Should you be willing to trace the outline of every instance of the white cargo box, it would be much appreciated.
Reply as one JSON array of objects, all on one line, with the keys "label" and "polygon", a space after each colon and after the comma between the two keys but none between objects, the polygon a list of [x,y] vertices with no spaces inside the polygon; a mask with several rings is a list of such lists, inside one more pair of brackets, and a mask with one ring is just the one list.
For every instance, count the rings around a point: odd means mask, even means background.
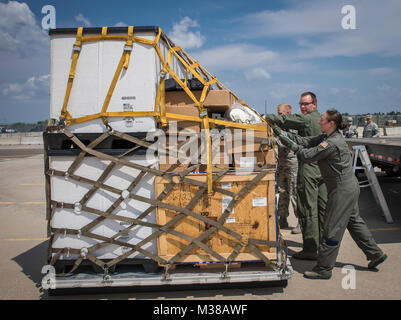
[{"label": "white cargo box", "polygon": [[[90,184],[78,182],[67,177],[51,176],[51,200],[61,203],[75,204],[79,202],[92,187]],[[91,213],[63,208],[55,208],[50,223],[51,228],[79,230],[101,216]],[[127,166],[116,165],[103,183],[120,190],[126,190],[141,171]],[[85,157],[75,172],[74,175],[97,181],[107,167],[110,162],[93,157]],[[70,248],[77,249],[88,248],[102,241],[82,236],[56,233],[53,239],[52,248]],[[99,188],[84,206],[105,212],[121,195]],[[115,215],[136,218],[151,206],[150,204],[128,198],[111,213]],[[88,231],[92,233],[109,238],[128,227],[130,223],[111,219],[105,219]],[[149,227],[137,225],[116,239],[131,244],[136,244],[152,234],[153,230]],[[133,194],[154,200],[154,174],[145,174],[136,187],[132,190]],[[109,245],[94,252],[94,256],[100,259],[114,259],[132,248]],[[57,170],[66,172],[76,158],[75,156],[58,156],[50,158],[50,170]],[[144,166],[150,165],[150,168],[157,168],[157,158],[148,158],[144,155],[123,156],[122,160],[132,162]],[[156,238],[140,247],[157,255]],[[141,220],[151,223],[156,223],[155,210]],[[78,255],[61,255],[59,260],[66,260],[77,259]],[[148,258],[138,251],[126,258]]]},{"label": "white cargo box", "polygon": [[[67,110],[73,118],[77,118],[99,113],[101,110],[127,41],[104,40],[92,42],[83,42],[78,59],[72,87],[68,103]],[[150,45],[133,42],[133,46],[128,69],[122,69],[106,112],[133,112],[154,111],[156,95],[162,66],[155,49]],[[50,118],[59,119],[63,105],[73,54],[73,46],[76,40],[77,29],[55,29],[50,31],[51,62],[50,73]],[[109,117],[108,122],[113,129],[122,132],[150,132],[156,130],[156,123],[153,117]],[[69,131],[90,133],[99,132],[105,132],[106,128],[99,118],[69,127]],[[155,27],[134,27],[134,36],[153,41],[159,29]],[[185,78],[185,70],[177,58],[173,56],[171,67],[178,77]],[[167,38],[161,37],[159,43],[159,48],[166,62],[168,59],[168,53]],[[117,35],[127,35],[128,27],[112,27],[108,29],[108,34]],[[101,28],[83,28],[83,36],[101,35]]]}]

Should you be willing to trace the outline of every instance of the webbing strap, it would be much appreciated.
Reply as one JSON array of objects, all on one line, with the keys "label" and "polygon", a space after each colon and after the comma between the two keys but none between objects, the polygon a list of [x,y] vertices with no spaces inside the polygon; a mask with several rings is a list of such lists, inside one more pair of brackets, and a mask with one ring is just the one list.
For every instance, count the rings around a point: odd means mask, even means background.
[{"label": "webbing strap", "polygon": [[165,70],[163,69],[161,73],[160,82],[158,90],[160,107],[160,119],[162,127],[165,127],[167,124],[166,114],[165,89]]},{"label": "webbing strap", "polygon": [[[213,128],[215,122],[208,118],[203,107],[203,103],[207,90],[209,86],[216,83],[220,89],[225,88],[221,85],[216,77],[209,77],[210,74],[196,62],[179,47],[173,47],[167,42],[169,48],[167,64],[164,60],[163,56],[160,51],[158,44],[162,32],[160,28],[158,33],[153,42],[144,40],[137,37],[133,37],[133,26],[128,27],[128,36],[124,38],[118,37],[111,37],[107,35],[107,28],[103,26],[101,40],[107,40],[126,39],[126,46],[110,86],[100,114],[82,117],[78,119],[72,119],[66,110],[66,102],[64,105],[61,116],[67,118],[69,124],[76,123],[80,123],[94,119],[101,118],[104,124],[107,124],[106,117],[113,117],[122,116],[120,113],[106,113],[108,107],[119,76],[123,67],[127,70],[131,53],[133,41],[150,44],[154,47],[163,66],[163,74],[168,72],[184,90],[193,101],[198,105],[202,118],[203,126],[206,132],[207,156],[207,170],[208,194],[213,193],[212,178],[212,163],[211,140],[209,131],[211,126]],[[190,71],[201,83],[205,85],[202,94],[200,101],[197,100],[187,86],[187,81],[182,82],[170,67],[173,55],[179,60],[186,69],[186,80]],[[165,109],[165,75],[160,80],[155,103],[155,114],[160,105],[159,119],[163,128],[167,125],[167,119]],[[88,37],[85,40],[95,41],[97,39],[92,37]],[[72,84],[72,79],[71,84],[67,89],[68,97]],[[198,73],[197,68],[201,71],[203,77]],[[243,101],[239,101],[245,106],[249,108]],[[271,130],[268,130],[268,134],[271,135]],[[82,33],[79,41],[82,41]],[[133,116],[141,116],[138,113]],[[124,116],[131,116],[126,113]],[[232,95],[238,100],[234,94]]]},{"label": "webbing strap", "polygon": [[[134,219],[121,216],[117,216],[110,214],[105,214],[99,210],[93,209],[94,208],[82,207],[83,211],[96,214],[101,215],[101,218],[97,219],[93,222],[80,230],[68,229],[64,228],[62,229],[52,228],[52,232],[55,234],[67,234],[80,235],[97,239],[113,244],[118,244],[122,245],[119,241],[115,241],[116,235],[109,239],[105,237],[91,233],[87,231],[106,218],[110,218],[138,225],[155,228],[174,235],[189,241],[193,242],[220,261],[224,261],[223,257],[204,244],[189,236],[171,229],[166,226],[160,226],[155,224],[144,222],[139,219]],[[141,243],[135,246],[128,244],[124,246],[128,247],[132,247],[135,251],[139,251],[148,256],[154,258],[152,254],[143,250],[137,250],[144,243]],[[63,203],[62,207],[68,209],[73,209],[74,205],[72,204]],[[90,259],[93,263],[98,264],[102,262],[96,258],[96,260]],[[60,203],[53,201],[53,205],[57,207],[61,206]],[[201,190],[201,191],[196,198],[197,200],[204,190]],[[190,203],[190,206],[196,202],[196,200]],[[142,242],[147,242],[151,239],[146,239]],[[112,265],[109,261],[108,266]],[[223,175],[222,172],[219,177]],[[122,261],[119,258],[118,261]],[[163,260],[158,262],[164,262]]]},{"label": "webbing strap", "polygon": [[[73,174],[87,153],[83,149],[80,153],[69,168],[67,172],[69,175]],[[97,138],[88,145],[88,148],[94,148],[99,144],[110,136],[109,132],[108,131],[104,133]]]},{"label": "webbing strap", "polygon": [[130,59],[131,54],[133,46],[133,32],[134,28],[133,26],[129,26],[128,29],[128,36],[125,48],[124,47],[125,56],[124,69],[127,70],[129,65]]},{"label": "webbing strap", "polygon": [[[172,55],[176,57],[186,70],[186,74],[190,73],[203,84],[206,85],[217,84],[219,89],[226,89],[234,96],[236,100],[240,100],[235,95],[222,84],[197,62],[192,62],[194,61],[181,47],[172,47],[168,41],[166,42],[169,48],[168,57],[168,62],[166,63],[158,45],[162,32],[161,28],[159,28],[158,32],[153,41],[133,36],[133,28],[131,25],[128,29],[128,36],[121,36],[107,35],[107,27],[102,27],[102,36],[90,36],[82,37],[82,28],[78,28],[78,34],[80,31],[80,37],[77,36],[77,43],[81,44],[83,42],[105,40],[125,40],[127,50],[124,51],[124,60],[123,67],[128,69],[129,58],[131,54],[132,42],[137,42],[148,45],[151,45],[156,51],[160,61],[165,69],[184,89],[193,101],[199,105],[199,101],[195,98],[185,84],[180,81],[175,73],[170,67]],[[62,115],[66,114],[66,103],[62,111]],[[250,108],[242,101],[240,101],[244,106]],[[98,119],[105,116],[98,114]],[[265,123],[264,119],[261,118],[262,122]],[[73,120],[70,117],[69,120]]]},{"label": "webbing strap", "polygon": [[[115,162],[122,165],[150,173],[156,176],[161,176],[171,181],[175,177],[162,171],[144,166],[131,162],[120,159],[89,148],[84,144],[73,134],[68,130],[64,128],[64,133],[80,148],[86,152],[100,159]],[[195,185],[196,186],[202,186],[205,184],[194,179],[186,178],[182,178],[182,182]],[[231,195],[232,192],[218,188],[212,185],[213,191],[216,191]],[[90,181],[90,179],[79,177],[80,180],[85,181]],[[56,172],[58,170],[50,170],[49,173]],[[120,136],[124,136],[124,134],[119,133]],[[114,189],[111,187],[106,187],[104,188]]]},{"label": "webbing strap", "polygon": [[83,28],[81,27],[76,30],[78,31],[77,32],[76,41],[73,48],[73,55],[69,74],[68,79],[66,91],[62,108],[61,113],[61,118],[68,119],[66,120],[72,119],[70,115],[67,111],[67,107],[75,75],[75,72],[77,64],[78,57],[81,50],[82,44],[82,38]]},{"label": "webbing strap", "polygon": [[[122,69],[127,62],[127,60],[129,57],[127,58],[127,52],[128,51],[124,50],[121,57],[118,65],[111,83],[104,102],[101,111],[102,113],[106,113],[108,107],[111,99],[119,77],[121,73]],[[102,117],[103,122],[106,123],[106,121],[107,121],[105,117]],[[128,68],[128,63],[127,66]]]},{"label": "webbing strap", "polygon": [[[222,225],[225,221],[225,220],[231,212],[237,202],[241,200],[252,188],[256,186],[257,182],[259,182],[267,173],[267,171],[262,171],[251,181],[238,193],[237,197],[233,197],[224,212],[220,218],[217,223],[213,223],[212,226],[196,239],[197,241],[201,241],[205,239],[214,232],[218,229],[225,231]],[[176,261],[191,250],[196,243],[192,242],[173,257],[168,261],[171,263]],[[226,233],[234,237],[237,241],[241,242],[242,236],[239,234],[230,230],[231,231]],[[253,249],[257,247],[251,248]]]},{"label": "webbing strap", "polygon": [[[277,246],[277,242],[246,238],[223,225],[226,218],[237,203],[246,196],[269,171],[264,170],[259,173],[245,186],[236,195],[232,192],[213,186],[213,191],[229,195],[233,198],[219,220],[215,221],[194,212],[193,209],[208,189],[208,184],[186,176],[199,165],[191,166],[187,169],[174,175],[167,174],[161,171],[126,161],[121,158],[130,152],[129,150],[116,157],[109,156],[101,152],[93,150],[103,140],[112,135],[136,144],[135,148],[140,145],[148,148],[152,147],[149,143],[126,134],[114,131],[105,133],[101,135],[87,146],[68,130],[64,129],[65,135],[78,146],[82,151],[66,172],[49,168],[46,172],[48,176],[59,176],[92,186],[79,202],[82,211],[99,216],[79,230],[51,228],[52,234],[69,234],[88,237],[102,242],[87,248],[87,253],[84,257],[80,256],[76,261],[72,270],[76,270],[83,260],[87,259],[102,267],[110,267],[128,257],[136,251],[161,264],[170,264],[176,262],[195,246],[201,248],[218,261],[231,263],[235,259],[244,247],[250,248],[252,252],[267,264],[271,261],[256,247],[260,245]],[[163,233],[171,234],[187,241],[189,245],[168,261],[142,248],[148,242],[155,239]],[[139,174],[135,177],[128,188],[128,193],[123,199],[122,192],[124,191],[104,183],[117,164],[133,167],[140,170]],[[134,189],[144,177],[146,173],[163,177],[167,183],[165,190],[154,200],[133,193]],[[96,181],[75,174],[76,169],[87,154],[93,155],[100,160],[107,160],[111,161],[101,175]],[[231,254],[226,259],[203,242],[205,238],[217,230],[220,230],[235,239],[236,246]],[[174,186],[181,183],[187,183],[200,188],[187,206],[183,208],[163,202],[166,196],[173,190]],[[195,239],[174,229],[175,224],[189,216],[212,227]],[[150,205],[138,218],[130,218],[113,214],[125,198],[133,199]],[[105,211],[91,208],[86,203],[100,189],[112,192],[117,195],[116,201]],[[101,236],[90,231],[105,219],[110,219],[127,223],[130,225],[110,237]],[[132,229],[136,225],[154,229],[152,234],[136,244],[130,244],[120,240],[120,236]],[[93,255],[96,251],[109,245],[114,245],[128,247],[128,251],[109,262],[105,263]],[[157,207],[178,212],[176,216],[164,225],[160,225],[142,220]],[[53,248],[54,255],[52,260],[53,264],[62,253],[79,253],[78,249],[62,248]],[[51,201],[52,213],[57,208],[63,208],[74,211],[76,204]],[[227,173],[227,168],[213,175],[212,185]]]},{"label": "webbing strap", "polygon": [[[156,261],[163,264],[167,261],[157,256],[146,250],[142,249],[139,245],[121,241],[119,240],[113,239],[90,232],[71,229],[61,229],[53,228],[52,231],[56,234],[65,234],[76,235],[81,234],[81,236],[87,237],[98,240],[103,241],[100,246],[93,246],[87,249],[89,253],[94,252],[99,249],[103,246],[108,245],[112,245],[112,244],[124,247],[129,247]],[[65,249],[59,253],[57,257],[53,257],[52,262],[53,266],[55,262],[59,257],[61,253],[67,253]],[[81,254],[81,250],[74,249],[74,250],[70,249],[69,253],[74,254]],[[53,248],[53,250],[58,250],[57,248]]]}]

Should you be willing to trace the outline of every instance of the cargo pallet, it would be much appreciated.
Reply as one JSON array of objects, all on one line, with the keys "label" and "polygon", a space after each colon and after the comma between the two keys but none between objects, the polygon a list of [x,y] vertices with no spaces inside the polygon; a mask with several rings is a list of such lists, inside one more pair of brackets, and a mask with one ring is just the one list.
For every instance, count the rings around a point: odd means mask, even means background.
[{"label": "cargo pallet", "polygon": [[157,272],[145,272],[133,269],[108,274],[107,276],[89,271],[77,273],[70,276],[62,276],[56,277],[55,283],[55,289],[50,289],[50,294],[64,294],[63,289],[77,289],[75,293],[79,293],[81,289],[96,288],[114,288],[118,289],[126,287],[140,287],[143,289],[163,286],[176,287],[187,289],[192,285],[210,285],[215,284],[219,285],[228,284],[247,284],[251,287],[253,282],[267,282],[265,286],[270,286],[275,285],[285,287],[288,280],[293,276],[293,270],[287,257],[287,268],[285,272],[281,270],[263,270],[263,267],[245,267],[240,270],[226,271],[216,269],[207,271],[193,270],[193,268],[188,270],[182,269],[167,274],[163,271]]},{"label": "cargo pallet", "polygon": [[[53,160],[66,155],[71,157],[71,149],[59,150],[57,143],[48,145],[53,132],[44,133],[48,229],[48,233],[51,237],[48,256],[48,263],[56,268],[57,275],[55,279],[56,289],[79,288],[174,285],[217,283],[236,283],[260,281],[286,281],[292,276],[293,272],[286,253],[286,246],[277,229],[275,206],[275,185],[274,170],[268,168],[270,164],[265,164],[265,168],[258,167],[252,172],[236,174],[230,167],[214,173],[214,192],[211,203],[205,205],[201,198],[207,195],[206,174],[201,172],[188,172],[189,164],[180,164],[181,172],[165,172],[129,163],[124,165],[132,165],[156,175],[156,193],[154,199],[147,199],[137,196],[132,191],[139,182],[141,175],[135,176],[125,197],[137,198],[152,205],[146,210],[147,214],[157,208],[157,224],[145,222],[140,217],[130,218],[115,215],[91,208],[86,203],[94,193],[103,188],[113,192],[119,196],[111,207],[115,209],[124,200],[122,196],[124,191],[104,184],[105,173],[97,182],[78,175],[74,172],[89,154],[94,158],[104,158],[111,161],[108,168],[123,160],[121,156],[110,155],[121,151],[108,152],[103,149],[96,149],[95,144],[103,140],[98,137],[86,146],[64,127],[64,135],[72,139],[79,148],[80,152],[66,171],[59,171],[51,168]],[[113,219],[126,223],[125,228],[110,238],[89,231],[88,225],[76,230],[66,228],[53,228],[51,223],[57,209],[69,210],[80,215],[86,212],[97,214],[98,218],[89,224],[91,229],[104,219]],[[237,203],[241,205],[241,200],[248,198],[251,191],[257,196],[268,195],[266,206],[254,209],[254,218],[267,219],[263,223],[270,227],[270,232],[264,229],[259,239],[251,238],[251,229],[257,230],[259,226],[255,219],[247,224],[242,224],[241,228],[247,227],[245,234],[240,234],[226,223]],[[88,193],[74,203],[61,203],[52,199],[51,192],[53,178],[64,180],[69,183],[73,181],[84,183],[92,186]],[[87,237],[102,240],[98,244],[87,248],[57,248],[52,244],[56,236],[62,237],[69,236]],[[139,224],[151,227],[159,233],[154,232],[140,243],[135,244],[122,242],[118,237]],[[125,247],[129,251],[114,259],[100,259],[95,256],[96,249],[113,244]],[[178,206],[167,196],[176,194],[185,195],[185,185],[183,181],[194,184],[193,196],[184,208]],[[158,250],[157,255],[139,247],[157,236]],[[215,204],[222,201],[216,196],[219,192],[232,198],[230,202],[216,211]],[[180,219],[167,218],[169,211],[181,212],[181,230],[174,227]],[[148,259],[129,259],[128,256],[136,251],[140,251]],[[123,133],[107,132],[103,137],[113,134],[132,141],[137,139]],[[221,188],[224,183],[240,189],[236,194],[226,189]],[[242,209],[235,218],[253,214]],[[216,245],[217,237],[210,239],[214,230],[221,241]],[[134,150],[146,141],[138,139]],[[222,240],[225,236],[226,247],[223,251]],[[75,255],[76,259],[64,260],[71,255]],[[195,205],[201,204],[201,208],[194,209]],[[121,154],[126,154],[131,150],[126,150]],[[217,184],[218,179],[226,179]],[[243,202],[246,207],[252,204]],[[270,216],[266,207],[270,207]],[[64,259],[58,259],[64,254]]]},{"label": "cargo pallet", "polygon": [[[159,28],[93,28],[77,29],[68,81],[59,119],[54,119],[44,134],[46,190],[49,247],[47,260],[49,265],[56,267],[55,289],[73,288],[175,285],[217,283],[240,283],[258,281],[286,281],[293,273],[287,254],[286,244],[278,229],[276,208],[275,159],[272,155],[274,147],[273,132],[264,119],[226,88],[214,77],[166,37]],[[127,42],[100,113],[74,117],[74,110],[68,110],[70,97],[81,90],[73,86],[75,74],[79,75],[79,57],[85,50],[84,43],[113,41]],[[154,110],[136,112],[131,109],[120,112],[107,112],[123,68],[129,72],[130,59],[135,53],[136,44],[154,49],[161,64],[160,76],[154,97]],[[198,148],[196,164],[190,163],[192,159],[176,163],[159,163],[162,156],[167,156],[169,160],[186,153],[180,149],[181,144],[172,144],[161,139],[154,143],[147,141],[144,132],[125,132],[115,126],[114,119],[123,119],[121,123],[145,116],[157,124],[157,132],[171,137],[168,124],[172,121],[184,122],[202,130],[190,134],[196,141],[205,140],[205,144]],[[227,96],[251,111],[260,119],[258,124],[241,123],[211,118],[204,105],[210,91]],[[252,145],[256,154],[254,163],[243,168],[241,158],[245,151],[242,144],[230,152],[233,162],[214,165],[215,152],[220,150],[228,134],[237,130],[240,137]],[[166,94],[165,85],[167,74],[188,96],[199,110],[196,116],[180,115],[180,107],[173,113],[166,112]],[[202,90],[195,95],[189,86],[189,73],[201,83]],[[83,132],[84,124],[94,122],[101,132]],[[133,271],[140,263],[148,271],[157,263],[158,272]],[[184,70],[185,80],[180,79],[172,66],[173,62],[180,65],[179,70]],[[215,146],[214,128],[228,130],[224,136],[217,135],[217,150]],[[147,33],[147,39],[138,37],[134,30]],[[50,34],[58,35],[71,32],[55,29]],[[153,41],[148,39],[150,30],[156,34]],[[153,157],[146,157],[149,150],[154,152]],[[93,270],[83,271],[86,266],[93,266]],[[252,140],[256,131],[258,141]],[[129,35],[120,35],[125,29]],[[206,154],[206,164],[201,160]],[[209,90],[216,85],[218,90]]]}]

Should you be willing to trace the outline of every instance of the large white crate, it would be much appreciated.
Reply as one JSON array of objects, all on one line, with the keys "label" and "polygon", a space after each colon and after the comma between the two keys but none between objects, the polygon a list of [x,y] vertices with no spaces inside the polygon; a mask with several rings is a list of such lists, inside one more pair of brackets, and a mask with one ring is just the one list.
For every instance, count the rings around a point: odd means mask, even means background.
[{"label": "large white crate", "polygon": [[[83,42],[79,56],[72,88],[69,99],[67,110],[73,118],[99,113],[102,107],[122,54],[126,41],[103,40],[105,41]],[[134,42],[128,69],[123,69],[118,80],[107,111],[112,112],[135,111],[154,111],[155,101],[162,65],[156,51],[152,46]],[[76,40],[76,29],[56,29],[50,33],[51,60],[50,73],[50,118],[56,119],[60,117],[65,95],[73,54],[73,46]],[[156,130],[156,123],[153,117],[140,117],[130,118],[119,117],[107,119],[113,129],[123,132],[147,132]],[[106,128],[100,119],[70,126],[71,132],[105,132]],[[185,70],[177,58],[173,57],[171,67],[178,77],[184,78]],[[154,40],[157,31],[143,31],[134,28],[134,35],[149,40]],[[168,47],[162,37],[159,42],[159,47],[166,62],[168,58]],[[100,35],[100,28],[84,28],[83,36]],[[111,35],[127,35],[127,28],[108,28]]]},{"label": "large white crate", "polygon": [[[73,204],[79,202],[87,192],[91,189],[92,185],[57,176],[51,176],[50,182],[51,200],[59,202]],[[79,230],[99,217],[95,214],[63,208],[55,208],[50,223],[51,228],[63,228]],[[141,171],[127,166],[116,165],[103,184],[125,191]],[[64,234],[55,234],[51,247],[56,248],[72,248],[77,249],[88,248],[102,241],[83,236]],[[100,177],[110,162],[91,157],[86,157],[73,174],[96,181]],[[84,205],[104,212],[118,199],[120,195],[99,188],[95,193]],[[114,215],[136,218],[143,212],[150,207],[150,204],[127,198],[118,208],[113,211]],[[107,237],[111,237],[128,226],[128,223],[116,220],[106,219],[89,231],[95,234]],[[149,227],[137,225],[128,232],[116,239],[133,244],[137,244],[155,231]],[[131,193],[154,200],[154,175],[146,173]],[[113,259],[125,253],[130,248],[116,245],[109,245],[93,253],[98,259]],[[76,158],[75,156],[59,156],[50,158],[50,170],[67,171],[70,166]],[[157,158],[150,158],[143,155],[134,155],[121,158],[123,160],[157,169]],[[154,239],[141,247],[153,254],[157,254],[156,240]],[[155,209],[142,221],[156,223]],[[59,259],[63,260],[75,259],[79,256],[63,254]],[[135,252],[127,258],[148,258],[139,252]]]}]

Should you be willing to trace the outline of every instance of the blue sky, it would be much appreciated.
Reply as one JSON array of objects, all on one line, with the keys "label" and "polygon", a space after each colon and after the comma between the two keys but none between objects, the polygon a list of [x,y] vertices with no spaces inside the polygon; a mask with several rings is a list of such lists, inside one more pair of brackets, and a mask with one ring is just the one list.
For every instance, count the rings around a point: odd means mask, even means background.
[{"label": "blue sky", "polygon": [[[371,0],[321,1],[314,0],[298,1],[287,0],[279,1],[169,1],[95,1],[91,0],[53,1],[48,0],[22,1],[0,1],[0,123],[31,122],[47,119],[49,115],[49,37],[41,27],[43,5],[53,5],[56,10],[56,27],[100,26],[131,25],[137,26],[158,25],[171,38],[249,105],[264,114],[266,100],[269,112],[275,112],[276,104],[289,102],[298,113],[299,94],[305,91],[314,91],[318,98],[318,109],[322,111],[334,107],[342,112],[363,113],[401,111],[401,0],[375,1]],[[344,29],[341,24],[345,15],[340,12],[344,5],[352,5],[355,9],[356,29]]]}]

